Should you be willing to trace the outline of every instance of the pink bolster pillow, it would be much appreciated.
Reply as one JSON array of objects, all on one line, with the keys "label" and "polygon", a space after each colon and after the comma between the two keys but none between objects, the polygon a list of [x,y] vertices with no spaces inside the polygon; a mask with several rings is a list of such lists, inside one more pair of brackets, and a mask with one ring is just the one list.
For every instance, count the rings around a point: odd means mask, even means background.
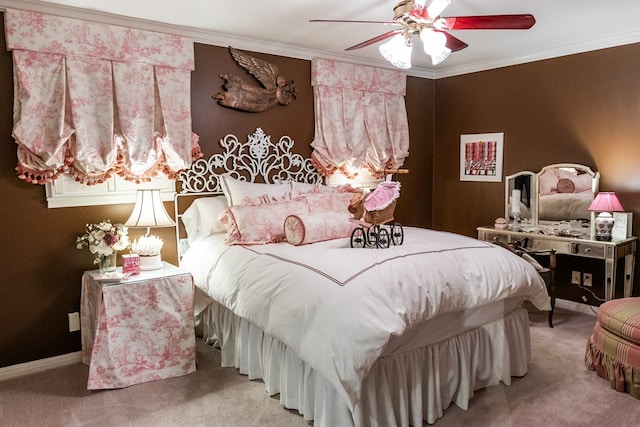
[{"label": "pink bolster pillow", "polygon": [[326,212],[321,213],[311,213],[290,215],[285,219],[284,228],[286,239],[290,244],[299,245],[328,240],[347,237],[351,236],[353,229],[360,225],[353,219],[350,213]]}]

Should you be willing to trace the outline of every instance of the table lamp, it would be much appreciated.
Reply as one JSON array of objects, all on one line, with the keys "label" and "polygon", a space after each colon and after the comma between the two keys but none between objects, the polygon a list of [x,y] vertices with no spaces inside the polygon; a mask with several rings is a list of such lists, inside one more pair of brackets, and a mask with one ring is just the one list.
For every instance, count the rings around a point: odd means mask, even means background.
[{"label": "table lamp", "polygon": [[595,220],[595,233],[596,240],[605,241],[611,241],[611,233],[614,223],[612,212],[620,212],[625,211],[614,192],[599,192],[587,210],[592,211],[599,212]]},{"label": "table lamp", "polygon": [[131,228],[142,228],[146,227],[147,231],[145,235],[132,242],[132,251],[140,256],[140,270],[153,270],[163,268],[160,252],[164,242],[157,236],[149,235],[150,228],[175,226],[175,224],[166,211],[162,202],[159,189],[142,189],[137,191],[135,206],[131,215],[124,225]]}]

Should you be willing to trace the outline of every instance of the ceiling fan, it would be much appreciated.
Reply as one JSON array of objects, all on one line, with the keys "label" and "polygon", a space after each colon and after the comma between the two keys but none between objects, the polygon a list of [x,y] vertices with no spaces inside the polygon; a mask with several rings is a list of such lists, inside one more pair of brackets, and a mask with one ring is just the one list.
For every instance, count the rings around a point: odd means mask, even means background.
[{"label": "ceiling fan", "polygon": [[437,65],[443,61],[452,53],[468,47],[466,43],[450,34],[445,30],[455,30],[516,29],[530,29],[536,22],[534,16],[530,14],[491,15],[455,17],[445,17],[439,16],[453,0],[402,0],[394,8],[394,17],[392,21],[332,20],[314,19],[309,22],[335,22],[384,24],[399,27],[380,35],[345,49],[347,51],[358,49],[389,39],[386,43],[380,45],[379,50],[382,56],[396,67],[406,69],[411,68],[411,55],[414,35],[418,35],[423,43],[425,53],[431,57],[433,65]]}]

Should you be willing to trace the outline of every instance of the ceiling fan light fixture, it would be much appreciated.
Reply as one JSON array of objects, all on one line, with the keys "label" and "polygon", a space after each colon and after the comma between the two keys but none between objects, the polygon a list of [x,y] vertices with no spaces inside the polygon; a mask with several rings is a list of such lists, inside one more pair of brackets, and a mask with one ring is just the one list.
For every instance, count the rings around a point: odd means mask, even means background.
[{"label": "ceiling fan light fixture", "polygon": [[403,69],[407,69],[411,68],[412,43],[410,38],[408,38],[401,34],[397,34],[385,43],[379,46],[379,51],[382,56],[395,67]]},{"label": "ceiling fan light fixture", "polygon": [[420,33],[420,38],[423,43],[423,48],[426,54],[431,55],[437,54],[444,50],[446,46],[447,39],[444,33],[428,28],[424,28]]},{"label": "ceiling fan light fixture", "polygon": [[445,60],[451,53],[451,49],[444,47],[440,52],[436,53],[430,55],[432,60],[432,65],[437,65]]}]

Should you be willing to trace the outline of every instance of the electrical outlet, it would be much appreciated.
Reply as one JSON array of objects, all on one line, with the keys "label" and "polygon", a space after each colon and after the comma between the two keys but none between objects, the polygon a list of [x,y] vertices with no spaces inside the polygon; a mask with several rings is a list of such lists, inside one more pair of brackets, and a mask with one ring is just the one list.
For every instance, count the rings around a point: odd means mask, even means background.
[{"label": "electrical outlet", "polygon": [[79,314],[78,312],[74,312],[72,313],[68,313],[69,323],[69,332],[72,332],[80,330],[80,321]]},{"label": "electrical outlet", "polygon": [[583,286],[587,287],[591,287],[592,285],[592,274],[588,273],[584,273],[583,276]]},{"label": "electrical outlet", "polygon": [[577,271],[572,271],[571,279],[571,283],[576,285],[580,285],[581,283],[581,273]]}]

